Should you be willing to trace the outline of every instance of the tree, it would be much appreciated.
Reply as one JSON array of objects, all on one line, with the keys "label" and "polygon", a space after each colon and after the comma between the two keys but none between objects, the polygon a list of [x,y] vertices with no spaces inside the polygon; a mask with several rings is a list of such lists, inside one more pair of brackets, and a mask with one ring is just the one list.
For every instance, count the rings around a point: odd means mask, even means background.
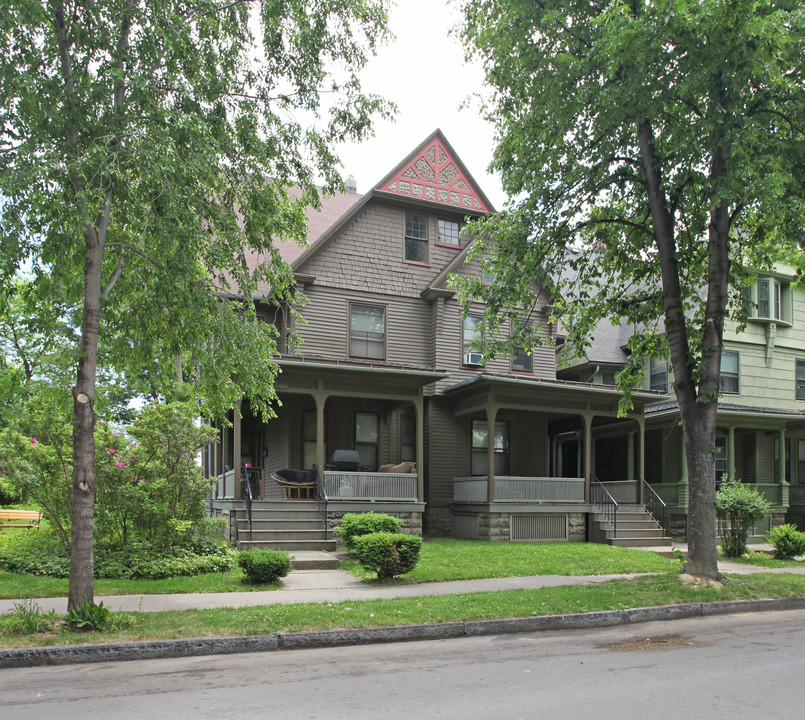
[{"label": "tree", "polygon": [[714,445],[723,328],[726,317],[746,318],[740,288],[750,282],[746,268],[767,269],[778,252],[802,248],[805,159],[805,29],[803,4],[789,0],[614,0],[598,3],[552,0],[465,0],[460,31],[468,55],[481,58],[491,91],[483,110],[498,128],[494,163],[512,200],[503,214],[486,219],[474,228],[496,272],[496,284],[464,283],[464,291],[487,300],[487,320],[495,329],[503,319],[514,320],[535,301],[534,284],[551,283],[557,297],[556,311],[576,348],[584,348],[599,321],[629,322],[636,330],[629,344],[632,360],[618,378],[619,387],[628,392],[640,379],[644,358],[670,353],[690,475],[689,545],[688,572],[708,579],[717,576]]},{"label": "tree", "polygon": [[[73,496],[69,606],[75,608],[93,597],[92,536],[95,400],[98,364],[134,378],[146,373],[153,388],[165,388],[175,380],[178,359],[205,413],[220,414],[246,392],[264,414],[269,415],[275,374],[276,330],[254,321],[253,299],[261,282],[270,285],[268,300],[289,301],[292,288],[290,273],[272,240],[305,240],[305,206],[318,204],[317,181],[330,193],[341,186],[333,145],[365,136],[375,113],[389,111],[383,100],[362,94],[356,74],[385,32],[386,0],[106,0],[9,0],[0,9],[0,194],[4,199],[0,224],[0,273],[5,281],[22,267],[33,275],[33,285],[44,293],[60,292],[63,303],[80,310],[80,336],[73,355]],[[269,259],[254,271],[249,264],[251,251],[263,252]],[[231,292],[237,302],[226,302],[221,291]],[[288,194],[292,184],[302,192]]]}]

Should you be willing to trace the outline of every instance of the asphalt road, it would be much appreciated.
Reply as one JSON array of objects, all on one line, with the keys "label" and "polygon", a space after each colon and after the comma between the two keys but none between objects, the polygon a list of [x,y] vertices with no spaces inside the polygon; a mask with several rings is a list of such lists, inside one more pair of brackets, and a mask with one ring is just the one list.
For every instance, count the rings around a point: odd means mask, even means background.
[{"label": "asphalt road", "polygon": [[585,718],[631,720],[750,718],[754,720],[802,718],[805,695],[805,610],[698,618],[591,630],[533,633],[387,645],[23,669],[0,670],[0,713],[6,718],[52,720],[154,718],[245,718],[355,720],[386,718],[529,718]]}]

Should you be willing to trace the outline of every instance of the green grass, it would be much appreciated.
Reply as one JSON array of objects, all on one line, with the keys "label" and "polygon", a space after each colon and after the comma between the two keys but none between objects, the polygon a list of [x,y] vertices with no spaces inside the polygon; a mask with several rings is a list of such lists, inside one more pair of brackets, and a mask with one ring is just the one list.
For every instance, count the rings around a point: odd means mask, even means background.
[{"label": "green grass", "polygon": [[589,612],[690,602],[708,602],[723,600],[791,597],[805,595],[805,577],[785,574],[762,574],[729,578],[720,589],[707,586],[698,588],[685,585],[674,572],[659,575],[614,581],[588,586],[569,586],[529,590],[490,592],[449,596],[433,596],[336,603],[314,603],[174,612],[132,614],[135,624],[130,628],[112,633],[63,633],[24,636],[3,634],[7,620],[0,616],[0,647],[16,647],[135,640],[242,635],[258,635],[309,630],[370,627]]},{"label": "green grass", "polygon": [[725,558],[727,561],[767,568],[791,568],[796,567],[801,568],[805,568],[805,561],[789,560],[779,560],[764,552],[750,551],[746,555],[739,558]]},{"label": "green grass", "polygon": [[[678,562],[646,551],[589,543],[512,543],[440,539],[423,542],[419,563],[413,571],[394,580],[394,584],[422,583],[455,580],[541,575],[595,575],[637,573],[668,572],[678,568]],[[364,571],[354,560],[342,561],[342,567],[364,581],[373,579],[375,574]]]},{"label": "green grass", "polygon": [[[227,592],[247,592],[279,589],[280,583],[254,584],[248,582],[240,568],[236,568],[226,573],[212,573],[194,576],[184,576],[155,580],[103,579],[95,579],[95,596],[114,595],[172,594]],[[68,596],[68,579],[55,578],[44,576],[36,576],[0,571],[0,599],[59,597]]]}]

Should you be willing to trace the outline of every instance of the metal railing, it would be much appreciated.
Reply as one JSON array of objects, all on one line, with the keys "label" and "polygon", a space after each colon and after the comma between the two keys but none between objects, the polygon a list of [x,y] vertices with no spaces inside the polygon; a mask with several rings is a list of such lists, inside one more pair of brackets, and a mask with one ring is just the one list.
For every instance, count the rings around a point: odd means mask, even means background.
[{"label": "metal railing", "polygon": [[665,537],[665,524],[666,504],[656,491],[650,486],[642,476],[638,476],[644,490],[642,504],[644,508],[651,516],[662,532]]},{"label": "metal railing", "polygon": [[315,478],[316,488],[315,496],[320,517],[322,521],[326,540],[328,539],[328,527],[327,504],[328,500],[322,474],[317,465],[314,464],[313,469]]},{"label": "metal railing", "polygon": [[610,526],[613,532],[613,537],[617,537],[617,516],[618,504],[606,488],[594,474],[591,479],[590,494],[590,500],[596,507]]},{"label": "metal railing", "polygon": [[252,535],[252,502],[253,500],[250,480],[248,470],[246,463],[242,463],[241,493],[245,501],[247,513],[249,529],[249,538],[251,541]]}]

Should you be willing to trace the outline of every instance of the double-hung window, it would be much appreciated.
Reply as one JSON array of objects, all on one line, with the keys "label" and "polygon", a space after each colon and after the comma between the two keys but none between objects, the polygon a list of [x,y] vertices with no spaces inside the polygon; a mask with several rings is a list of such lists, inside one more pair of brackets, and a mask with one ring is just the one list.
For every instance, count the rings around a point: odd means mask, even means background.
[{"label": "double-hung window", "polygon": [[[471,474],[475,476],[484,476],[488,474],[487,458],[489,449],[488,424],[486,420],[472,420],[472,427]],[[509,458],[510,454],[509,439],[509,422],[499,421],[495,423],[493,448],[494,456],[494,472],[496,476],[505,476],[509,474]]]},{"label": "double-hung window", "polygon": [[427,219],[423,216],[405,213],[405,260],[413,262],[423,263],[428,264],[428,258]]},{"label": "double-hung window", "polygon": [[375,306],[352,303],[350,309],[349,355],[354,358],[385,359],[385,308],[381,306]]},{"label": "double-hung window", "polygon": [[666,360],[660,360],[650,359],[650,389],[668,393],[668,371],[667,373],[668,364]]},{"label": "double-hung window", "polygon": [[378,466],[379,428],[379,414],[372,412],[355,412],[355,450],[359,453],[360,465],[375,470]]},{"label": "double-hung window", "polygon": [[736,351],[722,350],[721,359],[720,382],[720,392],[728,394],[739,394],[739,353]]},{"label": "double-hung window", "polygon": [[[532,373],[533,369],[532,354],[527,351],[525,347],[515,346],[512,353],[511,369],[513,372]],[[530,326],[524,324],[523,330],[526,335],[530,337]]]},{"label": "double-hung window", "polygon": [[462,361],[466,364],[470,355],[473,355],[472,360],[480,359],[480,362],[474,362],[471,364],[483,365],[483,318],[475,316],[467,316],[463,319],[462,326]]},{"label": "double-hung window", "polygon": [[805,359],[797,359],[795,367],[795,396],[797,400],[805,400]]}]

